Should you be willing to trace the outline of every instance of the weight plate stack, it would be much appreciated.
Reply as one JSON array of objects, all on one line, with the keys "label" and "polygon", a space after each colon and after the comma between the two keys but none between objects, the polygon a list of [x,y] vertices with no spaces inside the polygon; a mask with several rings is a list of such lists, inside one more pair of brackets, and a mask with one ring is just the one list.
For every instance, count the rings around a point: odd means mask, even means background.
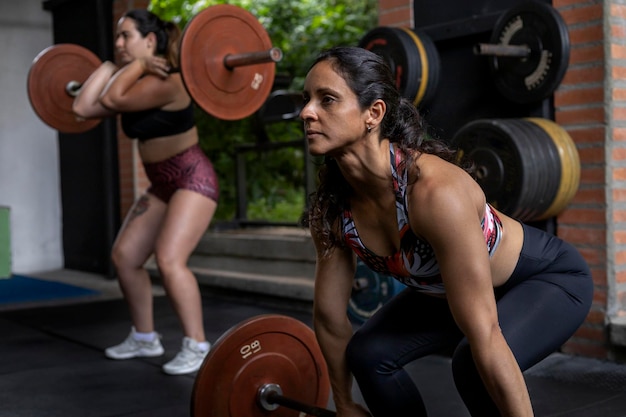
[{"label": "weight plate stack", "polygon": [[559,155],[558,147],[547,132],[536,124],[524,119],[481,119],[466,124],[454,136],[453,143],[459,150],[460,158],[466,158],[475,164],[475,178],[485,193],[488,202],[504,213],[522,221],[532,221],[541,219],[553,204],[562,182],[562,159]]}]

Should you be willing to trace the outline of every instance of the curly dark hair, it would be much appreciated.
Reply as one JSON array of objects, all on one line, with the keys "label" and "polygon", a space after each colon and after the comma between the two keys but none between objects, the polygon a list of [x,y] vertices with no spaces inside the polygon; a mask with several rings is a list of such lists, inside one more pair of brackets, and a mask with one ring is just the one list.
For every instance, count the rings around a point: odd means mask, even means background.
[{"label": "curly dark hair", "polygon": [[163,20],[153,13],[144,9],[134,9],[125,13],[123,17],[133,19],[137,29],[144,38],[150,33],[154,33],[157,39],[156,54],[161,55],[167,60],[168,64],[173,68],[179,67],[179,56],[180,40],[182,33],[180,29],[175,23]]},{"label": "curly dark hair", "polygon": [[[415,167],[411,172],[411,181],[416,180],[420,173],[413,162],[422,153],[434,154],[449,162],[457,163],[456,151],[448,147],[444,142],[429,136],[424,119],[412,102],[402,96],[396,86],[391,69],[381,56],[360,47],[342,46],[332,48],[322,52],[316,59],[310,68],[321,62],[328,61],[332,67],[344,80],[357,97],[361,109],[365,109],[376,100],[381,99],[386,103],[387,109],[381,124],[380,131],[381,138],[387,138],[406,155],[405,165]],[[311,228],[312,233],[320,237],[325,246],[325,255],[335,247],[344,247],[340,223],[341,212],[346,207],[346,203],[352,193],[352,189],[341,173],[335,159],[326,156],[318,171],[318,185],[316,191],[312,193],[309,199],[308,209],[303,216],[303,225]]]}]

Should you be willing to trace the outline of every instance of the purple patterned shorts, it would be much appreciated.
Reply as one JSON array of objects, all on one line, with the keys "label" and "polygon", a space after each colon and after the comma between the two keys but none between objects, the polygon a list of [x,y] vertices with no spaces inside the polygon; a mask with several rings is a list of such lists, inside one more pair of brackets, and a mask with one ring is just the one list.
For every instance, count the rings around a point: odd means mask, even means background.
[{"label": "purple patterned shorts", "polygon": [[167,203],[175,192],[179,189],[191,190],[207,197],[217,202],[219,195],[218,179],[211,162],[202,150],[197,144],[166,160],[154,163],[144,163],[144,168],[151,185],[147,191]]}]

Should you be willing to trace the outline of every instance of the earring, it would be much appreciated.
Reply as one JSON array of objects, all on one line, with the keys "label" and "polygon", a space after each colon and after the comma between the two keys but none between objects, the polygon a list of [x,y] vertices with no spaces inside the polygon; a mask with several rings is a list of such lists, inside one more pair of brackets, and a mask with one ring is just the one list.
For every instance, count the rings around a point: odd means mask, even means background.
[{"label": "earring", "polygon": [[372,129],[372,127],[368,125],[367,128],[367,133],[371,133]]}]

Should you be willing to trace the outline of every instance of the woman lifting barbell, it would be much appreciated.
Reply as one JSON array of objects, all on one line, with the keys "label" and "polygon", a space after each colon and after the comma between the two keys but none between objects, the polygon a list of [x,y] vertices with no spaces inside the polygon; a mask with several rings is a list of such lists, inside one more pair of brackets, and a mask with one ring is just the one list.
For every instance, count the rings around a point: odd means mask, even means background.
[{"label": "woman lifting barbell", "polygon": [[[533,410],[522,372],[558,349],[582,324],[592,304],[593,285],[589,268],[575,248],[559,238],[511,219],[488,204],[481,188],[471,176],[471,168],[457,165],[455,153],[438,140],[427,138],[427,127],[413,104],[400,97],[387,64],[378,55],[361,48],[339,47],[320,54],[305,79],[304,94],[305,104],[301,112],[310,153],[325,157],[307,219],[317,250],[314,313],[314,328],[329,370],[334,400],[339,417],[371,415],[350,397],[353,374],[372,416],[426,416],[426,409],[419,391],[403,366],[428,354],[454,349],[452,367],[456,387],[472,416],[533,416]],[[395,277],[409,286],[380,309],[355,332],[346,314],[355,268],[355,253],[374,271]]]},{"label": "woman lifting barbell", "polygon": [[121,114],[121,127],[128,137],[138,139],[138,147],[151,187],[136,202],[128,214],[113,246],[112,259],[117,271],[120,285],[129,307],[132,324],[131,332],[121,344],[106,349],[105,356],[115,359],[163,355],[164,349],[154,328],[152,290],[149,274],[143,267],[149,256],[154,255],[166,292],[182,325],[184,335],[181,351],[162,368],[167,374],[182,374],[197,371],[211,346],[205,339],[200,292],[196,279],[187,266],[187,260],[209,225],[217,206],[218,194],[218,181],[212,165],[199,146],[198,135],[195,125],[193,104],[179,73],[169,73],[177,64],[181,31],[174,23],[165,22],[147,10],[131,10],[118,21],[115,45],[122,67],[105,61],[83,84],[73,104],[73,111],[82,118],[99,118]]}]

